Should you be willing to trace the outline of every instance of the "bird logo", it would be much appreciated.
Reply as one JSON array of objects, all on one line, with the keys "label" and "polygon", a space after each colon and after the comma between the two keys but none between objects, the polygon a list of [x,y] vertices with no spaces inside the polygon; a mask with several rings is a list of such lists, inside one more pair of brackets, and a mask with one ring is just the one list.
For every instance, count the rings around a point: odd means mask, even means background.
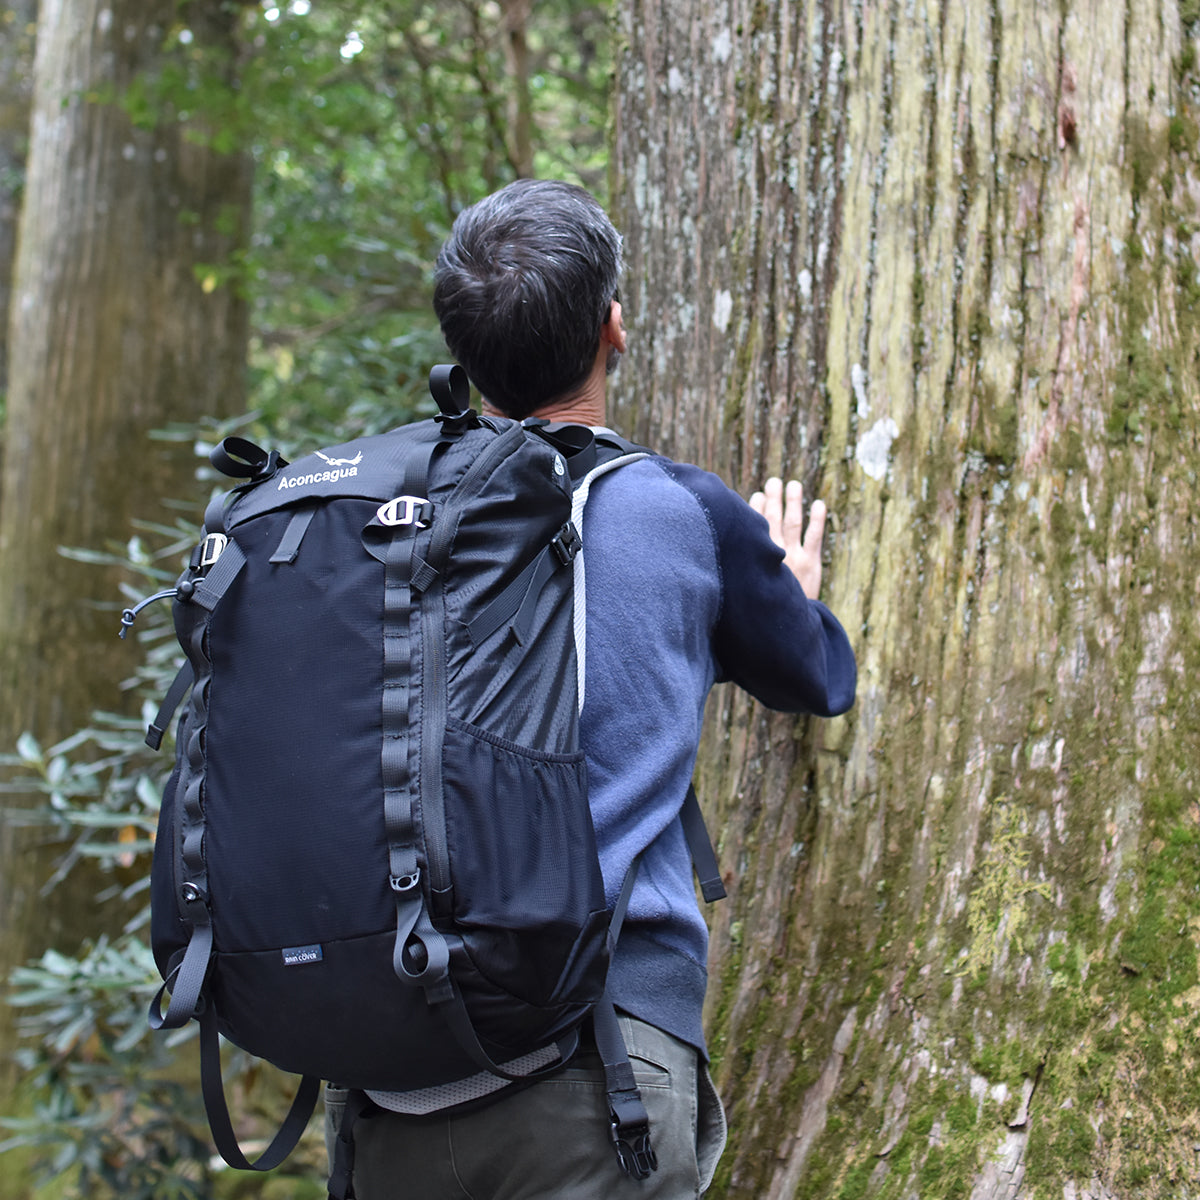
[{"label": "bird logo", "polygon": [[361,462],[363,455],[361,449],[353,459],[345,458],[331,458],[319,450],[314,453],[331,466],[356,466]]}]

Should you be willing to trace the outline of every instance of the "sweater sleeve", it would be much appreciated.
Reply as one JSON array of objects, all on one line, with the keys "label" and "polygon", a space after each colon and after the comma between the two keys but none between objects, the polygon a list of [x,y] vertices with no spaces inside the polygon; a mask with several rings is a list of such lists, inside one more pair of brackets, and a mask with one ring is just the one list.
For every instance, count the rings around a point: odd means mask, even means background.
[{"label": "sweater sleeve", "polygon": [[714,475],[689,465],[672,463],[669,472],[696,496],[707,516],[713,536],[721,578],[721,603],[713,637],[718,680],[735,682],[768,707],[786,712],[805,712],[827,717],[846,712],[854,703],[857,675],[854,653],[840,623],[823,603],[808,599],[792,572],[784,564],[785,553],[771,538],[766,520]]}]

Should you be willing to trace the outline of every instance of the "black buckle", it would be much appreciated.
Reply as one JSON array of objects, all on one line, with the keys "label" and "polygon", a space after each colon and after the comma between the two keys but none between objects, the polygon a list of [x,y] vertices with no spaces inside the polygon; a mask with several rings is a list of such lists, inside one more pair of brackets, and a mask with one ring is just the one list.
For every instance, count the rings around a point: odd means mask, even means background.
[{"label": "black buckle", "polygon": [[251,477],[251,482],[258,483],[271,478],[280,470],[289,465],[288,460],[282,457],[277,449],[270,449],[264,461],[256,464],[254,473]]},{"label": "black buckle", "polygon": [[562,565],[569,565],[583,545],[582,541],[572,522],[568,521],[558,532],[551,541],[550,545]]},{"label": "black buckle", "polygon": [[611,1123],[610,1135],[622,1170],[634,1180],[646,1180],[657,1168],[657,1158],[652,1146],[648,1122],[643,1121],[621,1128],[619,1120],[610,1107]]}]

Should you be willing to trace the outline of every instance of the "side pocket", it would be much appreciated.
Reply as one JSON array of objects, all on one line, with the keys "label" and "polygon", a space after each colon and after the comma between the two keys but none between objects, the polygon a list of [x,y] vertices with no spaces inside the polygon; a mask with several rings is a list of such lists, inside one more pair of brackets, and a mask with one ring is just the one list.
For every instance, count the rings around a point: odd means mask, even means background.
[{"label": "side pocket", "polygon": [[324,1090],[325,1117],[324,1122],[324,1141],[328,1162],[328,1168],[332,1173],[336,1143],[342,1120],[349,1091],[327,1083]]},{"label": "side pocket", "polygon": [[447,840],[454,883],[454,919],[473,964],[484,978],[534,1006],[592,1000],[600,995],[607,966],[605,903],[586,791],[586,769],[582,753],[557,755],[530,750],[451,718],[445,733],[443,770]]},{"label": "side pocket", "polygon": [[704,1193],[711,1184],[720,1158],[725,1148],[727,1137],[727,1125],[723,1107],[707,1067],[701,1065],[698,1077],[697,1159],[700,1172],[700,1193]]}]

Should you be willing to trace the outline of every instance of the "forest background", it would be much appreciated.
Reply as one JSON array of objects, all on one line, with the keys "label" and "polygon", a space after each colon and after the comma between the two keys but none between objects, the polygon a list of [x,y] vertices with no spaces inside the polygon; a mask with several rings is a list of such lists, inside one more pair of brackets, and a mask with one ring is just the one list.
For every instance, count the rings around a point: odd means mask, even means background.
[{"label": "forest background", "polygon": [[[0,953],[24,1031],[15,1066],[11,1009],[0,1022],[5,1064],[0,1196],[73,1193],[88,1196],[324,1195],[319,1136],[274,1182],[214,1175],[190,1041],[180,1051],[144,1030],[152,966],[144,942],[148,850],[170,745],[157,757],[140,744],[144,714],[174,672],[167,606],[142,614],[139,650],[115,637],[122,606],[173,581],[214,483],[201,447],[235,431],[290,454],[401,423],[428,409],[427,370],[447,355],[430,308],[432,258],[460,208],[521,174],[571,178],[604,195],[611,57],[609,12],[593,4],[348,2],[168,3],[0,5],[0,300],[23,296],[0,352],[9,370],[0,635],[0,721],[9,755],[9,807],[0,825]],[[17,215],[24,197],[23,260],[16,252]]]},{"label": "forest background", "polygon": [[[153,970],[141,940],[146,858],[165,764],[139,745],[174,654],[164,614],[142,614],[137,651],[114,637],[121,605],[174,577],[212,484],[195,451],[233,429],[293,452],[399,422],[420,409],[427,365],[443,355],[428,312],[429,260],[458,207],[519,173],[576,177],[604,197],[627,240],[623,298],[633,347],[616,378],[614,422],[628,435],[715,470],[745,494],[768,473],[795,475],[831,505],[825,595],[852,635],[861,668],[856,710],[830,723],[771,716],[731,690],[713,695],[697,775],[732,894],[714,913],[707,1016],[714,1071],[734,1128],[712,1195],[763,1198],[1191,1197],[1200,1194],[1200,847],[1196,497],[1200,271],[1200,8],[1191,0],[958,0],[618,0],[611,9],[564,0],[233,3],[228,0],[5,0],[0,9],[0,297],[9,310],[0,502],[0,727],[11,793],[0,835],[0,947],[22,1028],[8,1096],[0,1197],[89,1196],[319,1196],[318,1142],[266,1183],[215,1169],[185,1048],[144,1031]],[[242,1135],[258,1139],[282,1109],[273,1073],[233,1059]]]}]

